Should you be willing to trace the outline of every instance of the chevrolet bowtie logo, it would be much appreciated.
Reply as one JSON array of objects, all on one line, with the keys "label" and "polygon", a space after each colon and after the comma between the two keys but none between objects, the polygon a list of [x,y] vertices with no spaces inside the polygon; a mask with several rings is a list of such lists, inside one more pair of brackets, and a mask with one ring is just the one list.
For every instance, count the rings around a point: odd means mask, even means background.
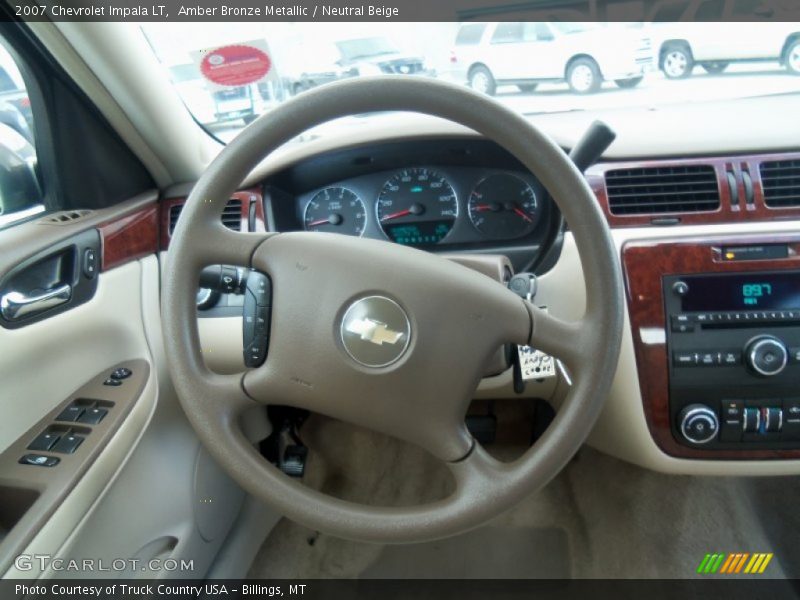
[{"label": "chevrolet bowtie logo", "polygon": [[390,329],[386,324],[366,318],[349,321],[345,328],[348,332],[359,335],[363,341],[368,341],[377,345],[383,345],[384,343],[393,344],[397,343],[404,334]]}]

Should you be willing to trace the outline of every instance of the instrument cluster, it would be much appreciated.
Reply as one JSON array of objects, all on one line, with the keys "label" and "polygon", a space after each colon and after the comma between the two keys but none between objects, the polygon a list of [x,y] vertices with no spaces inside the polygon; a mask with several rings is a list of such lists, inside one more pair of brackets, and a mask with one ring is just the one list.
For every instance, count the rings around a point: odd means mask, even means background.
[{"label": "instrument cluster", "polygon": [[299,197],[298,211],[304,230],[387,239],[396,243],[423,248],[448,245],[511,242],[528,238],[544,220],[549,200],[539,182],[529,174],[511,171],[465,167],[447,167],[412,166],[392,171],[374,173],[335,183],[309,192]]}]

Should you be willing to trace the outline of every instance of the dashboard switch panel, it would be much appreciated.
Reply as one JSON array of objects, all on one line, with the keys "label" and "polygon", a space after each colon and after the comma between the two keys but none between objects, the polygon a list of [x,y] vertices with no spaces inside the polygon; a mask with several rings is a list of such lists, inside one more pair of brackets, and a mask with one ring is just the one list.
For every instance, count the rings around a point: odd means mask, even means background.
[{"label": "dashboard switch panel", "polygon": [[[669,368],[669,404],[673,437],[680,444],[705,450],[791,450],[800,448],[800,404],[792,403],[800,373],[800,365],[795,358],[795,351],[800,345],[800,270],[740,272],[707,274],[701,273],[664,276],[662,284],[668,326],[666,330],[668,350],[672,358]],[[712,420],[719,421],[719,433],[706,438],[693,429],[701,426],[707,433]],[[696,418],[688,419],[687,412],[691,407]],[[673,293],[680,286],[683,294]]]}]

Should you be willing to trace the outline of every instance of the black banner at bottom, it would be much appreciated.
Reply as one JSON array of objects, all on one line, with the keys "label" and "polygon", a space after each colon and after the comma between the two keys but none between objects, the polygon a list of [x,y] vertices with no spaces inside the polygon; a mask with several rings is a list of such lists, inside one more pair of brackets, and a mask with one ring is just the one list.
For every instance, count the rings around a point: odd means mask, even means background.
[{"label": "black banner at bottom", "polygon": [[355,599],[374,600],[399,599],[427,600],[453,597],[466,600],[479,599],[510,599],[533,598],[537,600],[562,599],[642,599],[646,600],[715,598],[752,600],[761,599],[778,600],[800,597],[800,580],[721,578],[677,580],[397,580],[221,580],[206,581],[182,580],[128,580],[76,579],[34,581],[20,580],[0,580],[0,597],[4,600],[80,600],[88,599],[111,600],[168,600],[301,598],[305,600],[330,599],[340,600]]}]

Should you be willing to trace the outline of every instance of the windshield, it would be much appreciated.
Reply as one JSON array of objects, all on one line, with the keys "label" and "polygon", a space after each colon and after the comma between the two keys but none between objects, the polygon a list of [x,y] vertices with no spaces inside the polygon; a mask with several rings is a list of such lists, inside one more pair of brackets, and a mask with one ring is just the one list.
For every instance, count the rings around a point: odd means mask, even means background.
[{"label": "windshield", "polygon": [[[571,111],[591,112],[638,107],[656,110],[661,106],[683,104],[698,106],[715,101],[800,92],[800,24],[783,22],[685,22],[587,23],[562,20],[555,12],[542,22],[400,23],[390,22],[342,23],[267,22],[263,23],[149,23],[139,25],[151,48],[186,107],[208,133],[225,143],[235,137],[248,123],[292,97],[313,88],[344,79],[382,75],[431,78],[456,83],[490,96],[523,115]],[[653,15],[642,15],[644,19],[661,18],[668,7],[673,18],[709,17],[716,3],[673,0],[655,4]],[[336,127],[363,126],[374,117],[354,117]]]},{"label": "windshield", "polygon": [[351,60],[395,53],[396,49],[392,45],[386,38],[378,37],[366,38],[340,41],[336,44],[344,59]]}]

